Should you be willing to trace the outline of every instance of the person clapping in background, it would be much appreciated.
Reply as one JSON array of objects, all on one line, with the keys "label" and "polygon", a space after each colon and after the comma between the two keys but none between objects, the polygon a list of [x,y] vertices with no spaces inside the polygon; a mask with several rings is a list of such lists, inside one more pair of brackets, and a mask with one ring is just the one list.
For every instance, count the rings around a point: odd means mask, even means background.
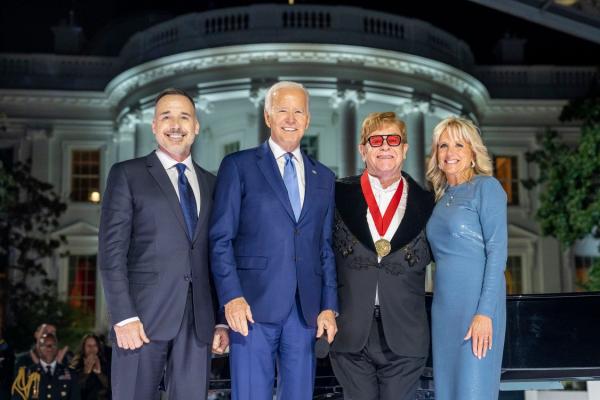
[{"label": "person clapping in background", "polygon": [[81,400],[105,400],[109,399],[110,388],[109,383],[108,363],[106,361],[102,343],[98,336],[94,334],[88,334],[83,337],[79,351],[74,358],[70,366],[77,374],[81,391]]}]

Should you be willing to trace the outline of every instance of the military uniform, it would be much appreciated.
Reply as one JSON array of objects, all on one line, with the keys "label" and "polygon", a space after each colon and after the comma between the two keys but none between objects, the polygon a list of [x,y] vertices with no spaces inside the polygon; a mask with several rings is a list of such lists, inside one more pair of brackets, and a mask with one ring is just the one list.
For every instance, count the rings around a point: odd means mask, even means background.
[{"label": "military uniform", "polygon": [[12,400],[31,400],[35,399],[44,400],[80,400],[80,390],[77,379],[76,373],[61,364],[57,364],[53,375],[47,374],[39,363],[28,367],[21,367],[13,384],[12,391]]},{"label": "military uniform", "polygon": [[6,400],[10,399],[10,391],[11,385],[13,378],[13,366],[15,361],[15,357],[14,353],[12,349],[9,345],[4,339],[0,339],[0,400]]}]

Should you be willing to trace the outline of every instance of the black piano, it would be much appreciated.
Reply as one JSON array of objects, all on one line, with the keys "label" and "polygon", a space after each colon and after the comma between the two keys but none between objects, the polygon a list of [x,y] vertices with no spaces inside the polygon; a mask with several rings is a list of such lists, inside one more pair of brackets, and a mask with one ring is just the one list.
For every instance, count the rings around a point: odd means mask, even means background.
[{"label": "black piano", "polygon": [[[600,292],[578,293],[512,295],[507,297],[507,327],[503,359],[502,382],[523,382],[525,387],[536,388],[540,382],[590,380],[600,379]],[[315,399],[343,399],[340,387],[332,373],[328,358],[318,360],[315,387]],[[227,399],[230,386],[227,357],[213,359],[213,378],[211,382],[211,389],[219,393],[219,399]],[[421,384],[423,389],[419,391],[418,399],[434,399],[431,362],[430,356]],[[431,307],[432,296],[428,294],[426,298],[428,313]]]}]

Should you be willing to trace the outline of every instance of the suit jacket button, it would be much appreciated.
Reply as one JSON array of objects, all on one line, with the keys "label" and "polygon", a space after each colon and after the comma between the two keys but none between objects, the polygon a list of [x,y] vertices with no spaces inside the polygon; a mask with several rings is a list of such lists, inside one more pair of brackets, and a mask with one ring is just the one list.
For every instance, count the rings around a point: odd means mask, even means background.
[{"label": "suit jacket button", "polygon": [[298,236],[299,234],[299,229],[296,228],[294,231],[295,235]]}]

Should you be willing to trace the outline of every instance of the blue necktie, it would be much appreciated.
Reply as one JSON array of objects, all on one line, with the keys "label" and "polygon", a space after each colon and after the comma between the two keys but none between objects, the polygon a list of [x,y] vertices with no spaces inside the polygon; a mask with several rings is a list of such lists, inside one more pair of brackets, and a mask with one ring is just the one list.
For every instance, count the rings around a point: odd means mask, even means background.
[{"label": "blue necktie", "polygon": [[295,166],[293,162],[293,154],[288,152],[284,155],[285,159],[285,163],[283,177],[284,183],[286,187],[288,194],[289,199],[293,210],[296,221],[298,221],[300,214],[301,210],[301,206],[299,188],[297,176]]},{"label": "blue necktie", "polygon": [[185,175],[186,165],[182,163],[175,164],[179,174],[178,180],[179,198],[181,207],[188,232],[189,239],[193,239],[194,233],[198,219],[197,206],[193,191]]}]

